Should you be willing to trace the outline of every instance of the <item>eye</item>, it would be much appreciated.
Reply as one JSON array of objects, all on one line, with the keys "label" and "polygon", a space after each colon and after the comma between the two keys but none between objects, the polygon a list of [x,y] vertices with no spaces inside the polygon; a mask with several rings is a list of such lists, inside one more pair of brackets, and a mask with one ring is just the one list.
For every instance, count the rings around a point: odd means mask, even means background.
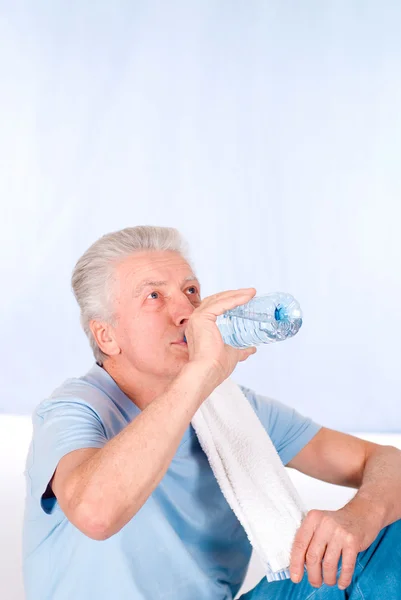
[{"label": "eye", "polygon": [[157,292],[151,292],[148,297],[152,295],[152,294],[156,294],[158,296],[159,293]]},{"label": "eye", "polygon": [[[192,286],[187,289],[189,290],[195,290],[194,293],[195,294],[199,293],[197,288],[195,287],[197,286]],[[193,295],[192,293],[191,295]]]}]

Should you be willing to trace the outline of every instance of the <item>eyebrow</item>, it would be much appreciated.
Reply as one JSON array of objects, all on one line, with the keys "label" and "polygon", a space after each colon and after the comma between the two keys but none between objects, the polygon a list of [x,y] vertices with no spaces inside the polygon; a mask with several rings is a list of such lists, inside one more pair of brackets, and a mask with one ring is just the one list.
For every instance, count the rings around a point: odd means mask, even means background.
[{"label": "eyebrow", "polygon": [[[144,281],[142,282],[135,288],[134,295],[135,298],[139,296],[144,289],[149,286],[164,286],[168,285],[168,281],[153,281],[147,280],[149,281]],[[187,282],[194,281],[196,281],[200,289],[200,285],[199,281],[196,276],[192,274],[188,276],[183,280],[181,285],[183,285]]]}]

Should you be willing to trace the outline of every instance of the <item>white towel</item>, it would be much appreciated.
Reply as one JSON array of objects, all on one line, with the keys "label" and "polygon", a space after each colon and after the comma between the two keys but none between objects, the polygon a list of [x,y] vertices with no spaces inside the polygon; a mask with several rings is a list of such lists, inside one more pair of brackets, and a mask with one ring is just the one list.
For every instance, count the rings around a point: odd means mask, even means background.
[{"label": "white towel", "polygon": [[193,417],[191,422],[224,496],[246,531],[249,541],[265,566],[268,582],[291,578],[289,568],[293,541],[297,530],[307,512],[270,438],[238,384],[228,378],[219,385],[203,403]]}]

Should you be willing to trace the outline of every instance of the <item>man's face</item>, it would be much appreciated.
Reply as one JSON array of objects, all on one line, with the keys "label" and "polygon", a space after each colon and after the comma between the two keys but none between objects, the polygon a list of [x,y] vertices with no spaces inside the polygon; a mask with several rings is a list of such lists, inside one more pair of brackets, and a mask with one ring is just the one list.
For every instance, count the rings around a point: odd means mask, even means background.
[{"label": "man's face", "polygon": [[194,310],[201,302],[200,285],[187,262],[177,253],[170,251],[145,251],[129,257],[116,267],[115,296],[115,304],[116,326],[114,330],[121,352],[117,359],[141,372],[168,379],[174,378],[188,360],[188,350],[186,345],[172,343],[183,339],[188,320]]}]

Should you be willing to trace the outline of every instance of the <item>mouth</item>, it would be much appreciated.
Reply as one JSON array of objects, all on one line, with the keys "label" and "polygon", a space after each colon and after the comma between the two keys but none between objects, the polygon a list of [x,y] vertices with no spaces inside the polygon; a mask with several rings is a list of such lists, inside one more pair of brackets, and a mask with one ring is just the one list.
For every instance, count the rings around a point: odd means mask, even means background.
[{"label": "mouth", "polygon": [[187,342],[182,340],[183,341],[175,342],[171,345],[185,346],[185,347],[187,346]]}]

